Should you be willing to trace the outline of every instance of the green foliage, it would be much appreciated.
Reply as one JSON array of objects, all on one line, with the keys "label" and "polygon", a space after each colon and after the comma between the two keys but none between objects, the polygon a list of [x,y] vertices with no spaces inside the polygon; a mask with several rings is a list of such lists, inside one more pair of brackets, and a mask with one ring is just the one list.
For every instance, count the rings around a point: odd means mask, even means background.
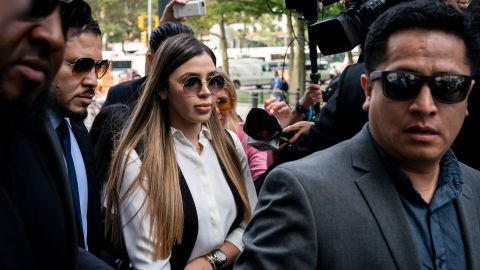
[{"label": "green foliage", "polygon": [[[280,19],[281,14],[289,14],[290,11],[285,9],[285,0],[207,0],[207,16],[193,17],[188,18],[186,24],[193,28],[197,36],[209,35],[212,26],[219,23],[221,13],[223,15],[226,25],[234,23],[243,23],[247,26],[251,26],[255,24],[259,24],[263,27],[258,28],[254,42],[258,44],[265,44],[271,46],[279,46],[284,45],[284,37],[278,34],[279,25],[274,22]],[[137,27],[137,16],[147,14],[147,0],[85,0],[91,5],[94,17],[99,21],[102,31],[106,36],[107,42],[123,42],[129,40],[139,39],[141,31]],[[320,9],[319,15],[319,19],[326,18],[338,14],[343,10],[343,6],[341,2]],[[243,42],[247,39],[246,35],[242,30],[235,34]],[[158,0],[152,0],[152,11],[155,15],[158,5]],[[297,17],[298,13],[293,11],[291,17]]]},{"label": "green foliage", "polygon": [[341,1],[328,6],[320,8],[319,17],[320,21],[322,19],[328,18],[339,14],[344,10],[344,7]]},{"label": "green foliage", "polygon": [[[109,42],[123,42],[127,40],[139,39],[141,31],[137,28],[137,17],[140,15],[147,15],[148,8],[146,0],[86,0],[92,8],[94,19],[98,20],[103,33],[106,35]],[[157,9],[158,2],[156,0],[152,0],[152,10],[154,13]]]}]

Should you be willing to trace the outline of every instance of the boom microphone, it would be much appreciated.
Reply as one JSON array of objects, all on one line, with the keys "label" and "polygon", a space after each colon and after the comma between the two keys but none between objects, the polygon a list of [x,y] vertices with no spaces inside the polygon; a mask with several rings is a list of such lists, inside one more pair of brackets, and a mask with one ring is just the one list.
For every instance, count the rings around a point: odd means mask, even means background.
[{"label": "boom microphone", "polygon": [[271,150],[275,150],[279,148],[280,140],[282,136],[287,138],[293,136],[293,134],[283,132],[281,127],[278,121],[274,116],[269,114],[266,110],[258,108],[252,108],[249,112],[246,118],[243,129],[245,133],[249,136],[248,139],[247,144],[256,148],[263,151]]}]

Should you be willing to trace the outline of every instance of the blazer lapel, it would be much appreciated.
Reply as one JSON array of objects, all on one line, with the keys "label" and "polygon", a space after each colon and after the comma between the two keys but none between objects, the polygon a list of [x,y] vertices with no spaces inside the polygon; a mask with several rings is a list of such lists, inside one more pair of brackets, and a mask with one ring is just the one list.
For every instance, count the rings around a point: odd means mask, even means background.
[{"label": "blazer lapel", "polygon": [[462,194],[455,200],[459,222],[463,237],[466,255],[468,269],[480,269],[480,228],[479,211],[478,206],[474,203],[477,201],[471,187],[465,182],[462,187]]},{"label": "blazer lapel", "polygon": [[415,250],[414,240],[409,232],[409,228],[406,220],[406,216],[397,191],[393,183],[391,178],[385,169],[374,147],[365,126],[360,133],[354,139],[352,154],[353,167],[366,171],[366,174],[356,180],[356,184],[363,196],[376,220],[379,227],[387,244],[398,269],[420,269],[420,261]]}]

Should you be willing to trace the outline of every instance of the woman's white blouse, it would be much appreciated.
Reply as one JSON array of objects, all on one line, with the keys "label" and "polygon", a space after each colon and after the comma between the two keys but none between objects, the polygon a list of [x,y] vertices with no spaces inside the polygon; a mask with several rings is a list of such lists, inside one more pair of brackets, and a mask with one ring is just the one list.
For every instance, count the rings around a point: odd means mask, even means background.
[{"label": "woman's white blouse", "polygon": [[[194,201],[198,218],[198,235],[192,252],[189,261],[207,253],[222,246],[225,240],[229,241],[242,251],[243,249],[242,238],[246,224],[243,223],[228,234],[230,227],[236,216],[236,205],[232,194],[223,174],[212,145],[210,133],[207,128],[203,126],[199,141],[204,146],[200,156],[190,141],[178,130],[172,128],[177,162],[183,174]],[[158,260],[153,260],[153,243],[150,236],[150,216],[145,214],[145,207],[141,208],[145,195],[143,188],[137,186],[130,196],[120,203],[120,215],[124,240],[129,257],[135,269],[142,270],[149,270],[170,269],[169,258]],[[257,201],[257,197],[244,150],[238,138],[233,132],[229,131],[233,139],[242,167],[252,212]],[[130,185],[138,174],[141,166],[141,161],[135,151],[128,158],[127,165],[120,190],[120,199],[124,195]]]}]

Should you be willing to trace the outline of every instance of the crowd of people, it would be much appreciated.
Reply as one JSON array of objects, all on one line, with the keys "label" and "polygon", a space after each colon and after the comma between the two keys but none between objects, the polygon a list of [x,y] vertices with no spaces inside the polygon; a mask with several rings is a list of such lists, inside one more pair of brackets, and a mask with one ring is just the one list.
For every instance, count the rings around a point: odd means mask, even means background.
[{"label": "crowd of people", "polygon": [[[478,147],[475,125],[478,120],[478,69],[480,57],[480,6],[478,2],[425,0],[405,1],[390,7],[371,24],[362,44],[362,62],[348,67],[335,82],[335,92],[313,120],[305,115],[322,100],[322,88],[316,84],[309,85],[293,109],[277,93],[265,101],[264,108],[279,124],[285,133],[294,132],[278,150],[262,151],[249,145],[244,122],[236,113],[237,92],[228,75],[216,69],[216,59],[211,49],[198,40],[191,29],[173,16],[173,6],[186,4],[188,0],[172,0],[166,7],[159,27],[153,30],[146,59],[146,76],[122,83],[110,89],[105,103],[88,131],[84,122],[99,80],[107,73],[110,62],[101,55],[101,30],[87,3],[82,0],[0,0],[0,109],[3,120],[0,135],[0,269],[175,269],[480,269],[480,169],[476,155]],[[280,78],[272,89],[280,88]]]}]

